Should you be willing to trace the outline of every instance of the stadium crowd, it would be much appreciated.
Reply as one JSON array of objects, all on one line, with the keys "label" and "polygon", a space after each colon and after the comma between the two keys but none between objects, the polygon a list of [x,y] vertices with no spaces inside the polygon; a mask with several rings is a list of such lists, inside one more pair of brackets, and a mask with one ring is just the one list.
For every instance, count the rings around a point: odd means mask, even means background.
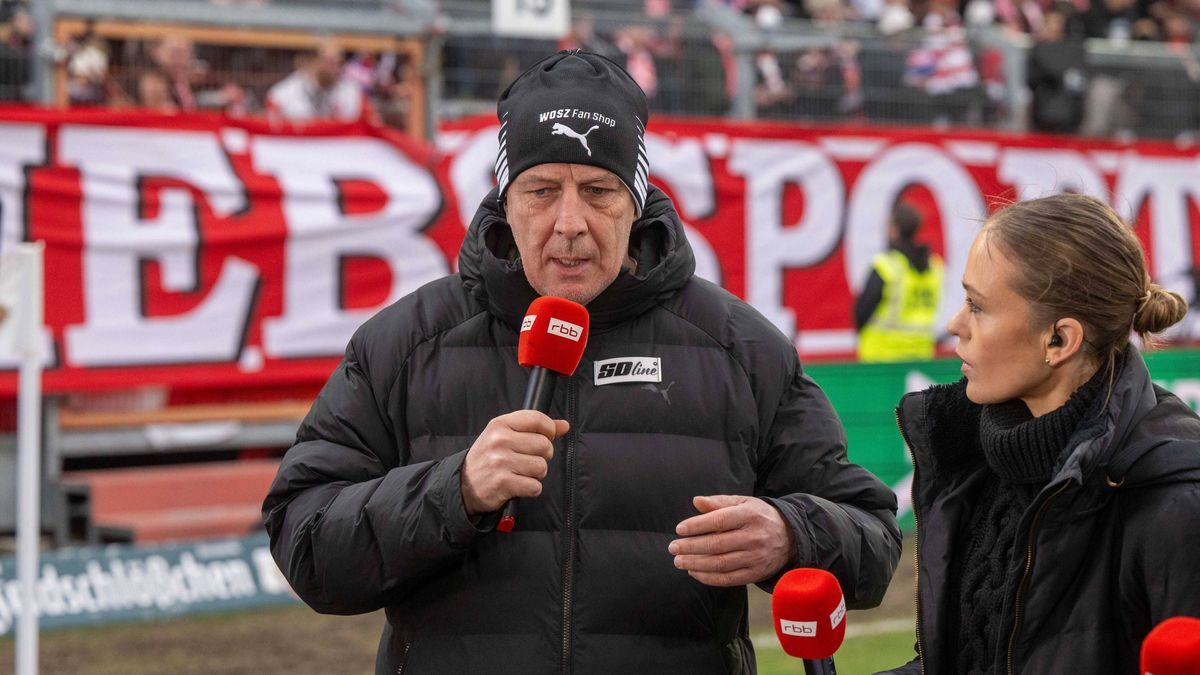
[{"label": "stadium crowd", "polygon": [[[766,39],[753,55],[753,111],[759,118],[936,125],[996,126],[1018,114],[1032,130],[1095,136],[1155,137],[1190,140],[1199,126],[1200,64],[1194,45],[1200,33],[1200,0],[628,0],[616,3],[575,3],[571,32],[557,42],[447,33],[442,37],[443,96],[448,100],[488,101],[527,66],[551,49],[577,47],[603,54],[624,65],[647,94],[653,111],[670,114],[723,115],[733,108],[742,88],[733,33],[751,22]],[[71,105],[137,106],[161,111],[219,109],[232,115],[263,114],[292,119],[361,117],[402,127],[416,86],[415,68],[403,54],[344,51],[327,42],[310,51],[207,45],[168,35],[157,41],[102,39],[86,30],[58,49],[67,73]],[[26,0],[0,1],[0,100],[28,99],[34,27]],[[1102,65],[1089,58],[1084,38],[1102,38],[1116,51],[1138,42],[1163,42],[1152,67]],[[691,19],[700,6],[745,18],[719,30]],[[452,26],[464,3],[441,2],[439,27]],[[812,39],[775,48],[769,37],[785,33],[809,35]],[[348,6],[389,7],[398,3],[356,0]]]}]

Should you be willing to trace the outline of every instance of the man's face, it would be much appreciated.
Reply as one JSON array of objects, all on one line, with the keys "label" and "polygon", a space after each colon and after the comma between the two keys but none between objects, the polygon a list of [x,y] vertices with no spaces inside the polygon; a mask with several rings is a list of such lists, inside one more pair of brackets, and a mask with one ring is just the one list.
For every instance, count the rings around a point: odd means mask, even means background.
[{"label": "man's face", "polygon": [[322,44],[314,55],[313,68],[313,76],[319,86],[327,89],[336,84],[339,80],[343,63],[343,55],[339,48],[331,44]]},{"label": "man's face", "polygon": [[558,296],[583,304],[590,302],[614,281],[628,256],[628,244],[635,213],[632,198],[628,190],[614,173],[598,167],[577,164],[551,163],[537,165],[521,173],[508,188],[506,195],[507,216],[530,284],[539,294]]}]

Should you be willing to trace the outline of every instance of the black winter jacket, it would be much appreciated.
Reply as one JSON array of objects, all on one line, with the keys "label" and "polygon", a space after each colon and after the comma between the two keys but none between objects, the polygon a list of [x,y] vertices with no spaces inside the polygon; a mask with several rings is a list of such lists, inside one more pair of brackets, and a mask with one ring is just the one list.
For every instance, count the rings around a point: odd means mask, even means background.
[{"label": "black winter jacket", "polygon": [[[1105,408],[1077,429],[1068,445],[1066,460],[1020,520],[1012,565],[1019,581],[1007,588],[994,672],[1029,674],[1087,673],[1093,675],[1137,673],[1141,641],[1153,626],[1172,615],[1200,616],[1200,418],[1174,395],[1153,384],[1141,355],[1128,349]],[[914,457],[913,503],[917,524],[917,660],[888,673],[939,675],[953,673],[944,639],[950,602],[945,583],[952,557],[966,545],[954,539],[971,497],[986,472],[977,439],[980,407],[967,400],[963,382],[904,396],[898,410],[902,431]],[[1104,405],[1107,391],[1102,389],[1097,405]]]},{"label": "black winter jacket", "polygon": [[[794,347],[757,312],[718,287],[693,277],[694,260],[674,208],[663,193],[652,189],[643,215],[634,225],[631,247],[639,262],[637,275],[625,271],[590,304],[591,336],[577,373],[557,386],[550,416],[568,419],[571,432],[558,442],[540,497],[519,501],[517,529],[509,535],[491,531],[491,520],[474,526],[464,511],[459,478],[466,451],[492,418],[519,408],[528,374],[516,363],[517,328],[535,294],[514,255],[510,228],[493,209],[480,208],[460,252],[460,273],[429,284],[364,323],[304,421],[263,504],[273,555],[300,597],[319,612],[350,614],[385,608],[387,619],[377,659],[377,673],[753,673],[755,660],[747,632],[746,589],[703,586],[675,567],[667,548],[678,522],[693,515],[692,496],[711,494],[762,495],[779,509],[795,536],[794,565],[828,568],[841,581],[849,607],[871,607],[881,600],[900,554],[895,495],[869,472],[847,461],[844,431],[823,392],[802,372]],[[594,363],[617,357],[660,357],[663,381],[594,385]]]}]

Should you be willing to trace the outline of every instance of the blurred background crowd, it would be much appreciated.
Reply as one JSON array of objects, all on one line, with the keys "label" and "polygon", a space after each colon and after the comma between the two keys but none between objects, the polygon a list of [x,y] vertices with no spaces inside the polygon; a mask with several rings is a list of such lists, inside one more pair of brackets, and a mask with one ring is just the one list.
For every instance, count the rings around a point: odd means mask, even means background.
[{"label": "blurred background crowd", "polygon": [[[435,118],[489,110],[499,91],[523,69],[554,48],[581,48],[604,54],[623,64],[650,97],[654,111],[679,115],[922,125],[964,125],[1124,138],[1161,138],[1190,142],[1198,125],[1200,0],[632,0],[573,2],[570,33],[558,41],[503,37],[470,27],[484,23],[490,4],[482,0],[448,0],[433,5],[416,0],[341,0],[333,4],[402,16],[420,5],[437,17],[422,30],[433,55],[417,63],[412,53],[355,49],[328,39],[304,50],[285,46],[206,44],[179,34],[136,38],[97,35],[91,24],[55,43],[53,58],[66,70],[66,102],[74,106],[138,107],[165,112],[205,109],[294,120],[361,118],[403,128],[412,111],[420,77],[437,79],[440,96]],[[1,0],[0,5],[0,98],[11,101],[29,98],[35,22],[27,0]],[[174,5],[207,5],[208,11],[223,12],[233,3],[267,11],[284,3],[175,0]]]}]

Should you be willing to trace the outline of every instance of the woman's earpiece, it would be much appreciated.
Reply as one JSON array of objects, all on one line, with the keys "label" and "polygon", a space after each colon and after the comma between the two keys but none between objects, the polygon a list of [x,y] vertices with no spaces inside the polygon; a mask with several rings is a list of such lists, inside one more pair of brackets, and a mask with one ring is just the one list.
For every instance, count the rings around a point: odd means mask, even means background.
[{"label": "woman's earpiece", "polygon": [[1063,342],[1061,336],[1056,333],[1050,338],[1049,344],[1050,347],[1058,347],[1062,346]]}]

